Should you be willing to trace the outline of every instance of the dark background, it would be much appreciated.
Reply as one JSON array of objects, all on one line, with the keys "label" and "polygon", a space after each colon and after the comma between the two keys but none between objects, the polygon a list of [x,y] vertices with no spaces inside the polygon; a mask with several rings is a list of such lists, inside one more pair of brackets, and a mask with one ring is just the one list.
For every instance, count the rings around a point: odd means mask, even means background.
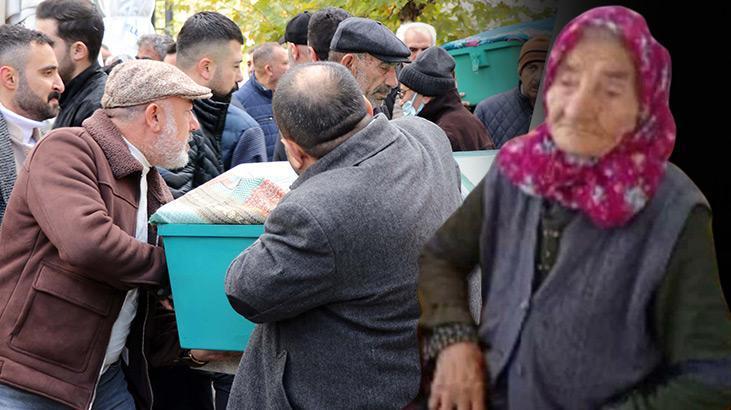
[{"label": "dark background", "polygon": [[[707,198],[713,210],[713,224],[715,245],[718,258],[721,281],[727,301],[731,301],[731,277],[728,273],[731,262],[728,250],[731,239],[729,225],[731,221],[730,185],[731,171],[731,131],[729,127],[731,108],[728,103],[731,79],[731,17],[728,6],[708,6],[706,2],[632,1],[592,1],[564,0],[559,3],[556,19],[557,30],[561,28],[572,18],[591,8],[604,5],[620,5],[633,9],[644,16],[654,37],[669,50],[672,61],[672,75],[670,104],[677,128],[676,144],[671,161],[680,167],[696,184]],[[533,121],[540,120],[540,100]]]}]

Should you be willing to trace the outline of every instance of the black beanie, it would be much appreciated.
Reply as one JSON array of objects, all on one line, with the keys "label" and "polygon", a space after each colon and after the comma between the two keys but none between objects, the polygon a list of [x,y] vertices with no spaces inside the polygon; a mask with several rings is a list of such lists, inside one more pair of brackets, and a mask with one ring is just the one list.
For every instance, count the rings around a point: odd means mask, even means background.
[{"label": "black beanie", "polygon": [[416,60],[404,66],[399,75],[399,81],[412,90],[419,94],[430,97],[443,95],[456,87],[453,72],[456,64],[454,59],[447,51],[440,47],[430,47],[420,54]]}]

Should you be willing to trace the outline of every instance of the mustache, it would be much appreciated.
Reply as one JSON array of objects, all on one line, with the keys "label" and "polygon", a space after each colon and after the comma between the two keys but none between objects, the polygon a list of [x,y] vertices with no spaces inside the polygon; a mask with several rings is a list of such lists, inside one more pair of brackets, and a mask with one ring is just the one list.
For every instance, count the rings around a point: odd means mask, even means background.
[{"label": "mustache", "polygon": [[386,96],[391,92],[392,88],[384,85],[379,87],[374,90],[373,94],[382,94]]},{"label": "mustache", "polygon": [[57,92],[58,91],[54,91],[50,93],[49,93],[47,102],[48,100],[49,102],[53,99],[60,100],[61,93]]}]

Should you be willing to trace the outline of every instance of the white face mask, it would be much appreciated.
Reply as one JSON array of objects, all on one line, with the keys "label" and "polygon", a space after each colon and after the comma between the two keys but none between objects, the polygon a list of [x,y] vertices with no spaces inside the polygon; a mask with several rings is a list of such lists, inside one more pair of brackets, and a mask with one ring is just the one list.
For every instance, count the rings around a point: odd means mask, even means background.
[{"label": "white face mask", "polygon": [[423,102],[418,109],[413,106],[414,102],[418,95],[417,93],[414,93],[413,97],[409,101],[405,102],[402,106],[403,115],[406,116],[414,116],[418,115],[421,111],[424,106]]}]

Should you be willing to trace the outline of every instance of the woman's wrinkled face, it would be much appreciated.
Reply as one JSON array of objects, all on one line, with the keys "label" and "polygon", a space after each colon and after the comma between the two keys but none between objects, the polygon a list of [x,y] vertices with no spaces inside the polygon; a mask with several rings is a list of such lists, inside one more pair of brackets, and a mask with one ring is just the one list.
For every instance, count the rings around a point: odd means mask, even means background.
[{"label": "woman's wrinkled face", "polygon": [[561,151],[586,157],[603,157],[618,145],[625,134],[634,130],[637,126],[639,114],[639,102],[637,82],[637,72],[630,53],[617,37],[605,30],[587,30],[576,45],[565,57],[557,69],[555,78],[546,95],[546,105],[548,110],[547,123],[554,141]]}]

